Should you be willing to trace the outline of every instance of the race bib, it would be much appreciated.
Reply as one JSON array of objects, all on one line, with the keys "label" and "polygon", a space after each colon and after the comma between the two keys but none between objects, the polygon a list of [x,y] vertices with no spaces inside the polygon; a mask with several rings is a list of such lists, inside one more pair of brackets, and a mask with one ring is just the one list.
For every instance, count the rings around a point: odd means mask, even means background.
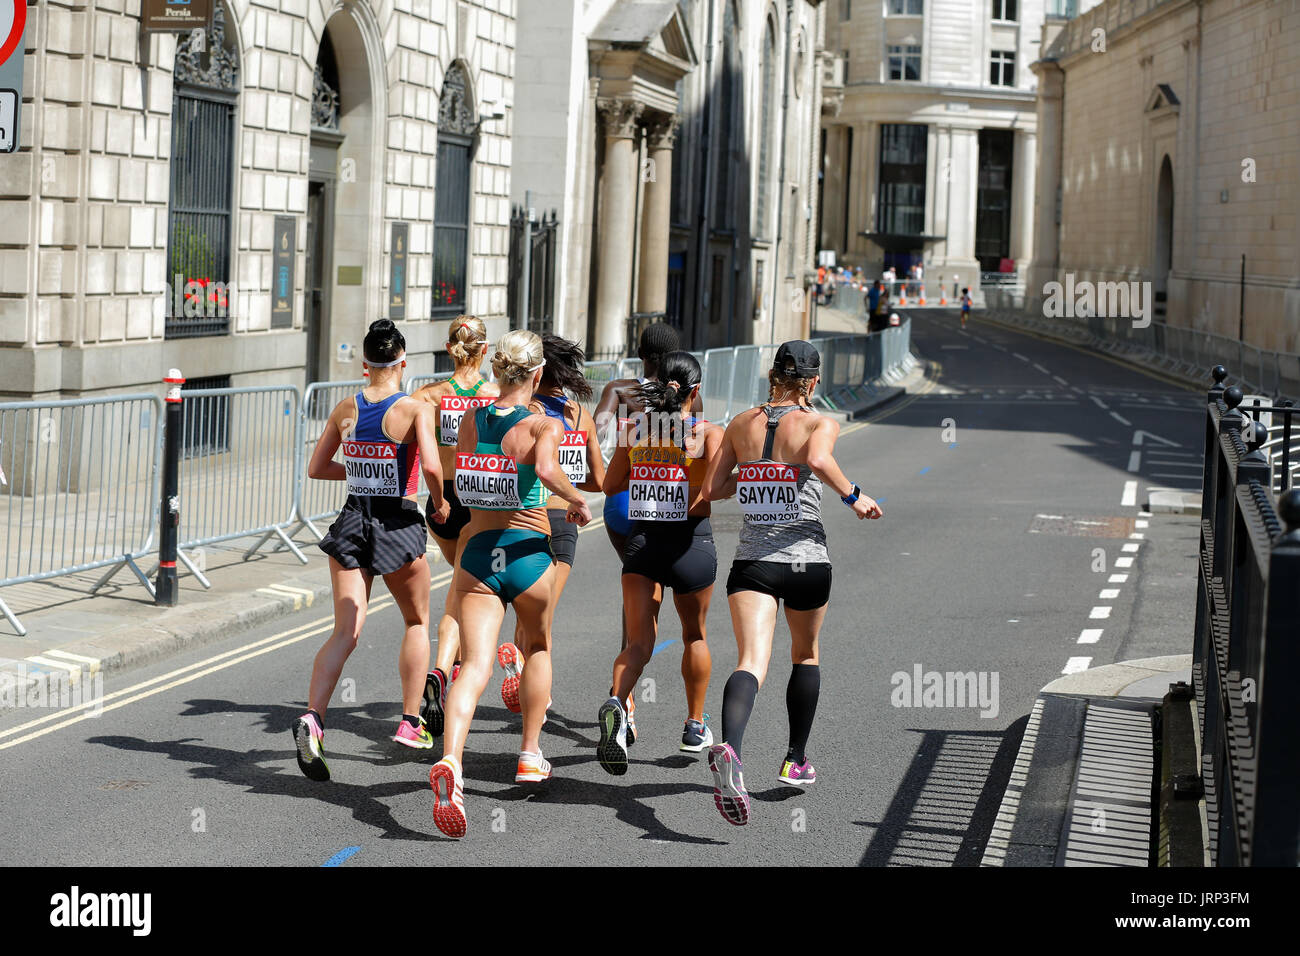
[{"label": "race bib", "polygon": [[344,441],[342,447],[347,478],[347,494],[361,496],[400,496],[397,448],[393,443]]},{"label": "race bib", "polygon": [[803,515],[798,491],[798,469],[791,465],[777,462],[741,463],[737,483],[737,498],[747,521],[754,524],[769,525],[800,520]]},{"label": "race bib", "polygon": [[521,506],[518,485],[518,473],[516,461],[512,456],[469,452],[456,454],[455,491],[460,500],[466,507],[484,510],[518,510]]},{"label": "race bib", "polygon": [[559,461],[569,481],[575,485],[582,483],[587,480],[587,456],[586,452],[587,436],[584,431],[565,432],[563,440],[559,448]]},{"label": "race bib", "polygon": [[688,515],[689,499],[689,481],[686,469],[681,464],[671,463],[646,462],[632,464],[629,485],[628,520],[669,521],[685,521]]},{"label": "race bib", "polygon": [[453,446],[457,444],[459,426],[466,412],[490,404],[495,400],[491,397],[451,395],[441,396],[439,412],[439,443],[444,446]]}]

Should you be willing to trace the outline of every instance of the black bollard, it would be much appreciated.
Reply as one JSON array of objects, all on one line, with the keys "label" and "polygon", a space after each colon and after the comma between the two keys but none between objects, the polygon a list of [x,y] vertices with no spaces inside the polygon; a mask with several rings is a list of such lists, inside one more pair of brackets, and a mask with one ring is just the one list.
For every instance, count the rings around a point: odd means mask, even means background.
[{"label": "black bollard", "polygon": [[163,469],[160,514],[159,567],[155,585],[155,606],[176,606],[178,602],[178,576],[176,566],[179,522],[178,483],[181,419],[182,413],[182,385],[186,381],[179,370],[171,369],[163,380],[167,387]]}]

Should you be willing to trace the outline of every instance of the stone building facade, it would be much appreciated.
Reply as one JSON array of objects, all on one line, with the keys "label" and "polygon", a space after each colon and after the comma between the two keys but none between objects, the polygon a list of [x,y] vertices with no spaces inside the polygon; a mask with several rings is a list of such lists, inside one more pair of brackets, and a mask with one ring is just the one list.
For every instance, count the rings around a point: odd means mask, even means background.
[{"label": "stone building facade", "polygon": [[450,317],[463,311],[481,314],[495,335],[505,328],[516,0],[217,0],[211,29],[193,34],[155,34],[138,43],[139,0],[51,0],[28,9],[21,149],[0,159],[0,394],[52,397],[102,394],[155,385],[170,366],[213,384],[243,385],[355,378],[360,375],[360,342],[370,320],[398,316],[416,372],[432,371]]},{"label": "stone building facade", "polygon": [[1039,76],[1039,180],[1035,227],[1038,255],[1026,294],[1029,308],[1038,308],[1046,283],[1073,275],[1076,280],[1151,282],[1156,320],[1245,340],[1266,349],[1300,352],[1300,42],[1300,6],[1263,0],[1109,0],[1064,26],[1034,68]]},{"label": "stone building facade", "polygon": [[556,210],[560,235],[554,328],[567,337],[584,340],[596,355],[623,350],[645,323],[661,317],[679,327],[690,349],[778,340],[808,334],[808,288],[814,266],[823,11],[826,4],[804,0],[532,0],[519,11],[519,87],[516,110],[513,200],[521,204],[530,191],[537,211]]},{"label": "stone building facade", "polygon": [[950,297],[954,284],[978,290],[981,276],[1020,285],[1033,256],[1033,205],[1038,128],[1035,94],[1037,79],[1030,66],[1039,56],[1043,21],[1073,14],[1076,4],[1035,0],[835,0],[829,5],[826,47],[837,58],[822,126],[825,132],[821,246],[874,278],[892,264],[901,278],[915,261],[924,265],[931,300],[938,300],[940,278]]}]

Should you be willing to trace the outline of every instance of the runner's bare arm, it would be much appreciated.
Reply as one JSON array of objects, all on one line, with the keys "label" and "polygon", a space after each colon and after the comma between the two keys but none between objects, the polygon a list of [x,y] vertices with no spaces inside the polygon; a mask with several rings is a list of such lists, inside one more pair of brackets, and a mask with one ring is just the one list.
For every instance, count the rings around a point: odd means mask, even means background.
[{"label": "runner's bare arm", "polygon": [[606,469],[602,452],[596,436],[596,425],[592,416],[584,409],[580,409],[578,428],[586,434],[587,440],[586,450],[588,467],[588,475],[587,480],[578,486],[581,491],[601,492]]},{"label": "runner's bare arm", "polygon": [[736,473],[737,457],[731,439],[732,432],[729,426],[720,441],[721,447],[710,458],[703,487],[704,500],[713,501],[721,500],[734,496],[736,489]]},{"label": "runner's bare arm", "polygon": [[[833,454],[834,445],[839,432],[839,423],[832,419],[822,417],[815,425],[808,441],[808,466],[837,496],[844,497],[852,493],[854,484],[844,475]],[[883,513],[877,503],[865,494],[861,494],[852,508],[860,520],[867,517],[880,518]]]},{"label": "runner's bare arm", "polygon": [[343,416],[348,412],[349,400],[344,400],[333,410],[313,451],[308,467],[308,477],[320,480],[347,480],[346,468],[344,464],[333,460],[342,440],[342,431],[340,425]]},{"label": "runner's bare arm", "polygon": [[628,488],[630,469],[630,463],[628,447],[629,441],[627,435],[621,435],[619,441],[611,458],[602,483],[602,491],[608,496],[620,493]]},{"label": "runner's bare arm", "polygon": [[592,520],[592,514],[584,496],[568,479],[558,461],[558,451],[565,431],[559,421],[539,416],[539,422],[533,426],[535,468],[538,478],[546,487],[569,503],[565,520],[583,527]]},{"label": "runner's bare arm", "polygon": [[436,511],[441,512],[445,503],[443,492],[443,477],[435,429],[438,408],[430,403],[422,403],[417,409],[414,422],[421,463],[421,468]]}]

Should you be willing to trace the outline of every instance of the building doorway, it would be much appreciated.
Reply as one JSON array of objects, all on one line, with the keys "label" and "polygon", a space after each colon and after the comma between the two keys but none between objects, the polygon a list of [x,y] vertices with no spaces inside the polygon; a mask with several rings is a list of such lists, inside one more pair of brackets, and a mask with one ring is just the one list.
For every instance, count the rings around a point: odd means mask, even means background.
[{"label": "building doorway", "polygon": [[1014,132],[1010,130],[982,129],[979,133],[979,149],[975,252],[982,273],[996,273],[1009,271],[1011,208],[1012,163],[1014,144]]},{"label": "building doorway", "polygon": [[1166,154],[1161,165],[1157,188],[1155,248],[1153,284],[1154,300],[1154,318],[1159,322],[1165,321],[1168,283],[1172,262],[1174,191],[1171,159]]}]

